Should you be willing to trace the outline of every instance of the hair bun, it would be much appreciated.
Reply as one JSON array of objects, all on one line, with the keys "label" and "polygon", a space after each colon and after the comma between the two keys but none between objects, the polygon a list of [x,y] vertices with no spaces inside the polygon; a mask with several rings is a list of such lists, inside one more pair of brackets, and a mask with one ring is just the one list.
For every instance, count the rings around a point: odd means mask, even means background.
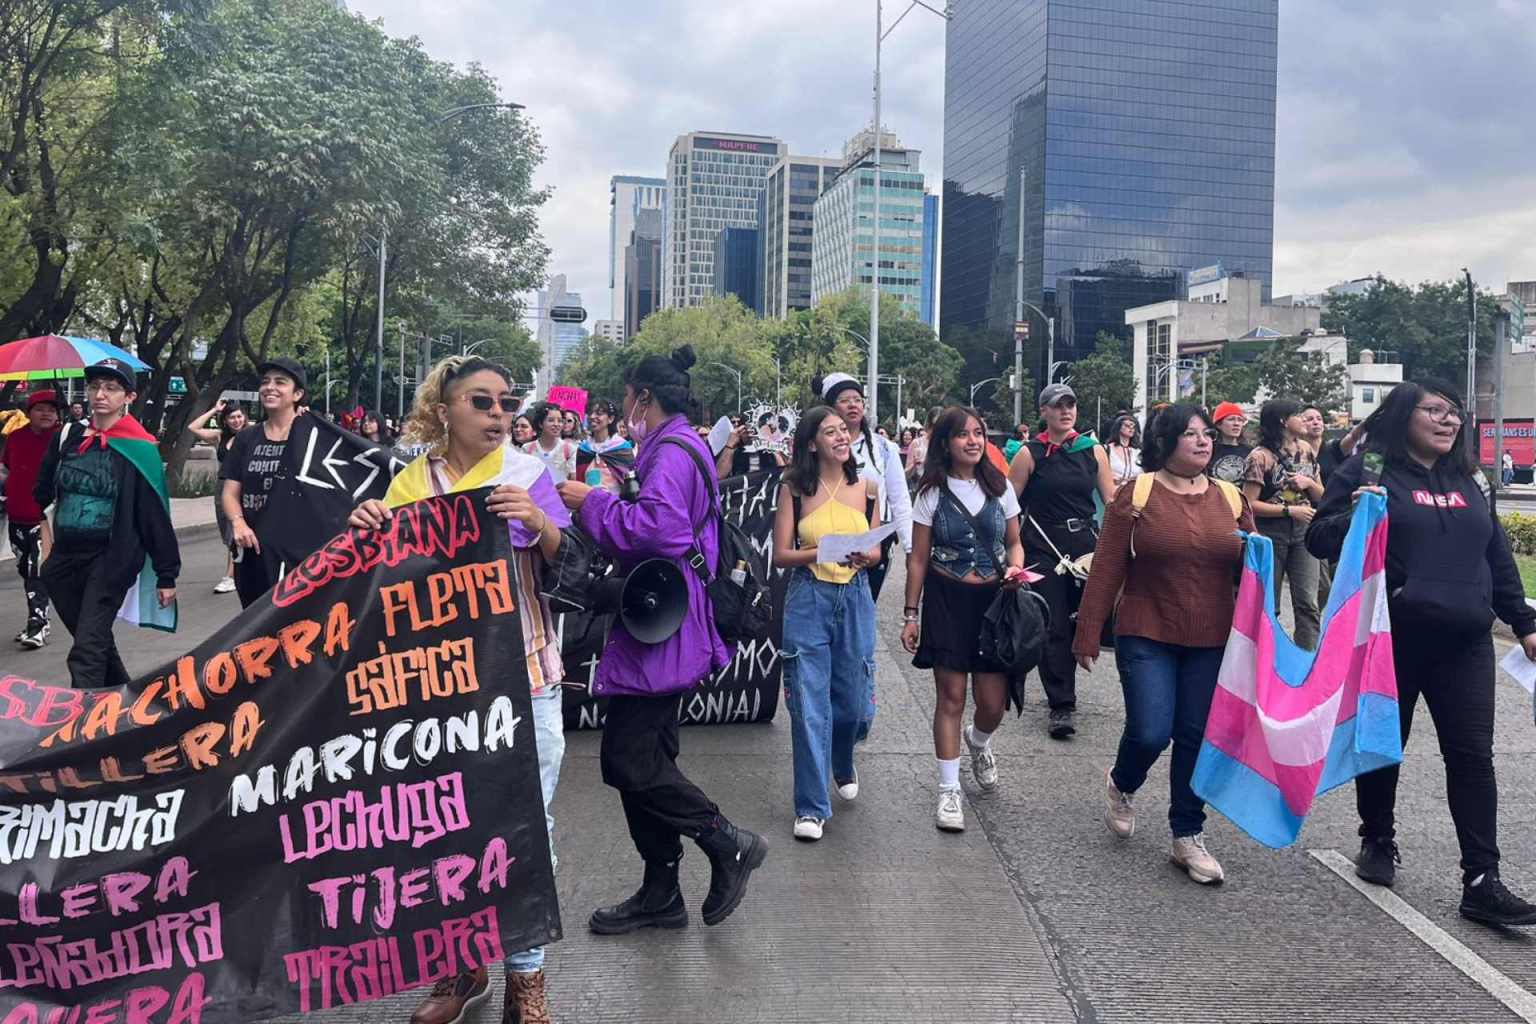
[{"label": "hair bun", "polygon": [[686,373],[697,361],[693,347],[689,344],[685,344],[673,350],[670,356],[670,362],[681,372]]}]

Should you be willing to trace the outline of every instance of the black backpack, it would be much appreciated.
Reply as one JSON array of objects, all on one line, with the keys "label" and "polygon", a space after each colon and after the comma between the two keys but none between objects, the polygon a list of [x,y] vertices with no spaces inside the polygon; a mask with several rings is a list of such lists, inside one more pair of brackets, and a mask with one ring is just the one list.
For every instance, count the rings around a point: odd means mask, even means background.
[{"label": "black backpack", "polygon": [[[704,585],[713,608],[716,629],[722,639],[730,643],[766,639],[771,632],[773,619],[772,599],[765,561],[739,526],[724,519],[714,471],[694,448],[677,437],[665,437],[657,443],[675,445],[686,451],[704,478],[718,528],[718,554],[716,566],[711,570],[703,553],[698,526],[694,527],[695,544],[687,553],[687,561]],[[731,574],[745,564],[745,578],[738,583]]]}]

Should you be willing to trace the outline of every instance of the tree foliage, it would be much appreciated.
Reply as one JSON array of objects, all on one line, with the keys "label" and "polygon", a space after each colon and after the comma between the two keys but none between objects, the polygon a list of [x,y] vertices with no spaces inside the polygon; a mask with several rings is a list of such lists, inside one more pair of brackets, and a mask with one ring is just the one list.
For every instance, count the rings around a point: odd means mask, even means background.
[{"label": "tree foliage", "polygon": [[[1323,327],[1347,335],[1352,361],[1362,349],[1396,354],[1408,379],[1439,377],[1453,383],[1465,381],[1467,341],[1467,287],[1464,279],[1441,282],[1426,282],[1413,286],[1380,278],[1363,294],[1334,296],[1323,316]],[[1478,353],[1492,353],[1497,303],[1491,295],[1479,292],[1476,301],[1476,336]]]},{"label": "tree foliage", "polygon": [[[133,350],[153,368],[135,410],[148,426],[176,439],[183,424],[269,355],[299,355],[318,382],[327,351],[349,404],[371,394],[378,317],[378,246],[384,234],[390,343],[401,325],[424,335],[464,330],[525,365],[538,356],[521,327],[519,293],[541,284],[547,255],[534,218],[547,193],[531,185],[542,150],[533,128],[517,114],[482,107],[499,101],[495,83],[479,67],[460,69],[432,59],[416,40],[397,40],[327,0],[21,0],[0,7],[0,98],[13,131],[0,160],[7,195],[0,203],[0,241],[12,255],[0,273],[0,341],[52,329],[104,336]],[[184,378],[187,397],[165,418],[171,376]]]},{"label": "tree foliage", "polygon": [[1066,375],[1077,397],[1080,422],[1102,428],[1099,419],[1109,420],[1119,411],[1133,409],[1136,389],[1134,369],[1126,353],[1126,342],[1110,332],[1102,331],[1097,335],[1095,353],[1071,363]]},{"label": "tree foliage", "polygon": [[1330,364],[1321,353],[1297,352],[1298,339],[1288,339],[1273,346],[1259,356],[1253,363],[1262,391],[1270,397],[1297,398],[1307,405],[1317,407],[1327,418],[1349,409],[1350,383],[1347,368],[1341,364]]}]

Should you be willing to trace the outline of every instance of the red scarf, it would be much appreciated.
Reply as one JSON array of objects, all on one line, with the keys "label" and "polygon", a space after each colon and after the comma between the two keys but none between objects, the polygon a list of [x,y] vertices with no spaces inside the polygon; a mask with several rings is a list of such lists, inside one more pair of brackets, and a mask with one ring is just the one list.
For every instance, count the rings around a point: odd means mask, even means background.
[{"label": "red scarf", "polygon": [[1072,430],[1059,445],[1050,440],[1048,431],[1043,431],[1035,438],[1045,446],[1044,458],[1049,458],[1058,451],[1064,450],[1076,441],[1079,436],[1078,431]]},{"label": "red scarf", "polygon": [[99,439],[100,446],[104,449],[108,447],[108,441],[116,439],[147,442],[157,444],[156,439],[130,414],[126,414],[106,430],[88,433],[80,445],[77,454],[83,454],[95,442]]}]

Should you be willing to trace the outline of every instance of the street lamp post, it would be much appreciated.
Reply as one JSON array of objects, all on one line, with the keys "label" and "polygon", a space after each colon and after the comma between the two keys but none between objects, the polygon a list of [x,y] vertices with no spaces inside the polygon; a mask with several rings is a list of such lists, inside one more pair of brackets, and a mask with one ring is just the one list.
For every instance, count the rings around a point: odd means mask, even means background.
[{"label": "street lamp post", "polygon": [[994,377],[983,379],[970,386],[968,404],[973,407],[975,406],[975,395],[978,389],[987,384],[999,381],[1000,377],[994,376]]},{"label": "street lamp post", "polygon": [[471,343],[463,348],[461,354],[465,356],[471,355],[480,347],[491,342],[499,339],[493,337],[484,339]]},{"label": "street lamp post", "polygon": [[738,404],[737,409],[739,415],[743,411],[743,376],[742,372],[726,364],[719,362],[711,362],[706,364],[707,365],[719,367],[729,372],[735,376],[738,386]]},{"label": "street lamp post", "polygon": [[[387,259],[387,239],[388,225],[386,221],[381,223],[378,242],[378,291],[376,325],[376,408],[382,408],[385,302],[385,278]],[[436,126],[469,111],[481,109],[525,109],[523,105],[515,102],[481,102],[461,105],[442,112],[431,121],[432,125]]]},{"label": "street lamp post", "polygon": [[921,0],[912,0],[904,11],[886,30],[883,26],[883,0],[876,0],[875,53],[874,86],[873,207],[870,316],[868,416],[878,423],[878,375],[880,272],[880,213],[882,136],[881,119],[881,61],[883,41],[915,7],[921,7],[949,21],[951,15],[948,10],[940,10]]}]

